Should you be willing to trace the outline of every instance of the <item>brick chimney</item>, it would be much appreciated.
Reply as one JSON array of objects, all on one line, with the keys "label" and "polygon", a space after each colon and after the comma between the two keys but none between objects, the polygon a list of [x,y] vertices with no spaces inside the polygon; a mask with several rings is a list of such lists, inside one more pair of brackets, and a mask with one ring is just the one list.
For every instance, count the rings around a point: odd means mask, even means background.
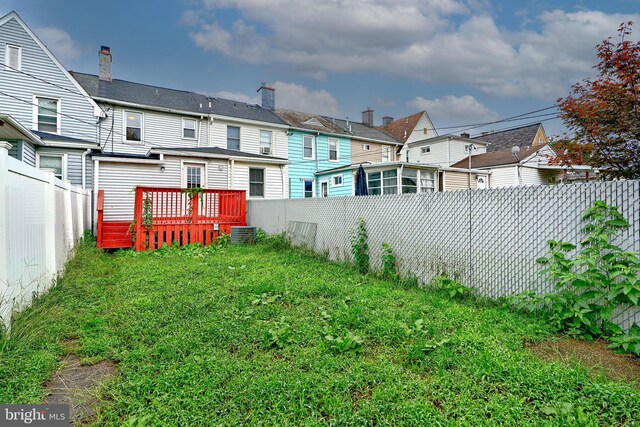
[{"label": "brick chimney", "polygon": [[109,47],[105,46],[101,46],[99,53],[99,80],[111,82],[112,80],[112,56]]},{"label": "brick chimney", "polygon": [[388,116],[384,116],[383,118],[382,116],[382,121],[383,127],[387,128],[389,124],[393,121],[393,117]]},{"label": "brick chimney", "polygon": [[261,97],[261,103],[263,108],[272,110],[275,109],[275,88],[269,85],[265,82],[262,82],[260,88],[256,91],[261,92],[262,99]]},{"label": "brick chimney", "polygon": [[362,123],[367,126],[372,127],[373,127],[373,116],[374,110],[373,110],[369,107],[364,111],[362,113]]}]

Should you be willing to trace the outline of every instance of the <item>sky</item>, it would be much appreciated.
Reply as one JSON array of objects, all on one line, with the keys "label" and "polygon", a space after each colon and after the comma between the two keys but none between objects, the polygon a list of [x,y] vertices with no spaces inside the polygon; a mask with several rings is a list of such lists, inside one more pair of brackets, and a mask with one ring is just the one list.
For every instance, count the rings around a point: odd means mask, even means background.
[{"label": "sky", "polygon": [[[374,110],[375,125],[385,116],[400,118],[426,109],[439,134],[467,130],[473,135],[483,131],[505,129],[541,121],[550,136],[566,131],[554,108],[556,101],[569,95],[573,84],[596,74],[593,67],[597,62],[595,46],[608,36],[617,40],[617,29],[622,22],[633,21],[640,25],[640,0],[531,0],[525,1],[479,0],[136,0],[99,2],[92,0],[0,0],[0,16],[14,9],[68,69],[97,75],[99,46],[109,46],[113,55],[113,78],[196,92],[252,103],[261,103],[257,90],[263,81],[276,88],[276,107],[361,121],[361,112],[369,107]],[[631,38],[638,40],[640,28],[636,28]]]}]

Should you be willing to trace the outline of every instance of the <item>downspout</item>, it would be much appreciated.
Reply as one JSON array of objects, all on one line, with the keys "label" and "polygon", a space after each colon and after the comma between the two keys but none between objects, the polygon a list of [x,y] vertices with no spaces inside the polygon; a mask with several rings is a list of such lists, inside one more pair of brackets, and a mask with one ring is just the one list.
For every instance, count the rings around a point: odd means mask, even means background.
[{"label": "downspout", "polygon": [[[400,172],[397,178],[398,192],[397,194],[402,194],[402,176],[403,172],[404,164],[401,163],[400,166]],[[383,187],[384,189],[384,185],[383,183]]]},{"label": "downspout", "polygon": [[86,190],[86,156],[91,153],[92,149],[87,149],[82,155],[82,188]]},{"label": "downspout", "polygon": [[[320,132],[317,132],[316,138],[314,138],[315,150],[315,162],[316,166],[315,168],[313,188],[315,190],[314,193],[317,193],[318,189],[317,188],[317,178],[316,173],[319,172],[319,160],[318,143],[318,139],[320,135]],[[314,194],[314,198],[318,196],[318,194]]]},{"label": "downspout", "polygon": [[286,198],[285,183],[285,175],[284,171],[285,165],[280,165],[281,176],[282,186],[282,195],[283,199]]},{"label": "downspout", "polygon": [[211,130],[213,122],[213,118],[210,114],[207,126],[207,146],[212,146],[211,139]]}]

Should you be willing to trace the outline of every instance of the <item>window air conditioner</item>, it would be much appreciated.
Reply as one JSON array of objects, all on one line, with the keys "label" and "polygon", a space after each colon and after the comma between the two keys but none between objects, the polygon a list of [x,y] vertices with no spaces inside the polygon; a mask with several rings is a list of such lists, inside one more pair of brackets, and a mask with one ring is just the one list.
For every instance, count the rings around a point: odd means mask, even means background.
[{"label": "window air conditioner", "polygon": [[270,155],[271,153],[271,147],[260,147],[260,153],[263,155]]}]

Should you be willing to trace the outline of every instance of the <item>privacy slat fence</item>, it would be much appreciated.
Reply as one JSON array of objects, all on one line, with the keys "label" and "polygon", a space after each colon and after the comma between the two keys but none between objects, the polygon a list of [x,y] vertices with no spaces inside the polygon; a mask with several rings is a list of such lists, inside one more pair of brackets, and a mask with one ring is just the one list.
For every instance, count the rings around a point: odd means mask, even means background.
[{"label": "privacy slat fence", "polygon": [[231,190],[209,189],[189,192],[181,189],[171,188],[136,187],[134,218],[135,247],[137,251],[151,250],[159,248],[165,243],[170,246],[175,242],[180,245],[195,243],[206,245],[214,243],[220,233],[229,234],[231,226],[246,226],[246,192],[242,190]]}]

